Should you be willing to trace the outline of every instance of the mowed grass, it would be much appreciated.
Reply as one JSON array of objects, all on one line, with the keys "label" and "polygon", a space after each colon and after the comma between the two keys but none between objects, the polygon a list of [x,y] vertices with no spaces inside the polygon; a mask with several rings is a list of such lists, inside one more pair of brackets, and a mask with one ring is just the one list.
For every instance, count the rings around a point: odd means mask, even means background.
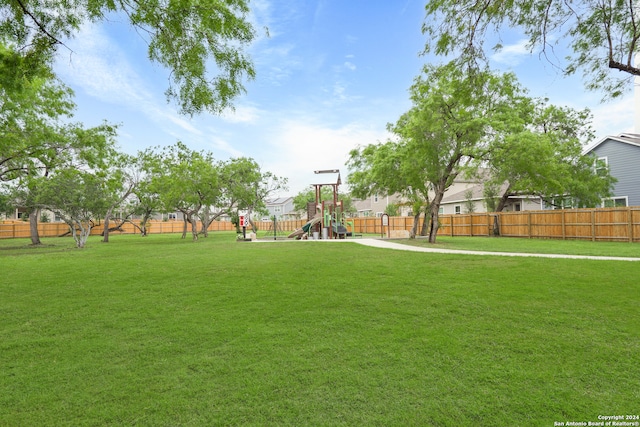
[{"label": "mowed grass", "polygon": [[581,240],[531,239],[503,237],[460,237],[438,236],[435,244],[430,244],[426,238],[393,240],[397,242],[417,246],[447,249],[499,252],[506,252],[556,254],[567,254],[576,255],[630,257],[640,258],[640,244],[636,243]]},{"label": "mowed grass", "polygon": [[195,243],[175,235],[113,236],[107,245],[92,237],[86,250],[73,249],[69,239],[46,239],[46,248],[28,249],[25,241],[0,242],[0,414],[0,426],[119,425],[172,426],[223,425],[435,425],[500,425],[545,426],[568,421],[597,421],[597,415],[640,413],[640,263],[628,262],[461,256],[384,250],[346,243],[308,242],[237,243],[233,234],[216,233]]}]

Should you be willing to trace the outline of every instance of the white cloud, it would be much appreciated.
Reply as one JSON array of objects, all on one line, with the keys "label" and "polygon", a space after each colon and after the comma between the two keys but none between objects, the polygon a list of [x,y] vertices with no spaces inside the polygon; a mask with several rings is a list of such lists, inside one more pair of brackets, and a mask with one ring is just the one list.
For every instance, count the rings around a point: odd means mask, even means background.
[{"label": "white cloud", "polygon": [[173,135],[178,134],[170,128],[175,125],[182,131],[195,135],[203,134],[193,124],[190,120],[180,115],[166,104],[164,97],[160,100],[153,90],[141,76],[121,49],[106,34],[102,26],[97,23],[83,26],[79,35],[70,43],[73,50],[69,62],[65,63],[62,57],[58,59],[56,68],[68,83],[80,88],[93,98],[111,104],[117,105],[140,112]]},{"label": "white cloud", "polygon": [[616,135],[620,133],[630,132],[634,132],[635,119],[634,98],[632,93],[620,99],[601,104],[591,109],[594,116],[593,126],[596,131],[596,136],[598,139],[609,135]]},{"label": "white cloud", "polygon": [[232,123],[254,123],[258,120],[262,113],[260,109],[256,107],[248,105],[243,106],[236,106],[234,110],[225,111],[220,117],[227,122]]},{"label": "white cloud", "polygon": [[490,57],[493,61],[510,66],[514,66],[519,64],[525,60],[530,54],[526,39],[520,39],[517,43],[504,46]]},{"label": "white cloud", "polygon": [[231,157],[241,157],[245,155],[242,152],[242,151],[236,149],[227,141],[217,136],[212,136],[208,138],[208,144],[215,150],[226,153]]},{"label": "white cloud", "polygon": [[283,175],[283,170],[289,179],[290,194],[294,195],[305,189],[314,182],[314,170],[339,168],[345,184],[348,173],[345,165],[351,150],[357,147],[375,143],[387,138],[387,132],[383,129],[374,129],[360,123],[350,123],[340,127],[333,127],[302,118],[302,120],[289,119],[280,123],[271,138],[271,144],[274,148],[274,152],[280,153],[277,158],[266,162],[265,169],[271,171],[277,175]]},{"label": "white cloud", "polygon": [[356,69],[356,65],[351,62],[347,61],[343,64],[344,66],[344,67],[351,71],[355,71]]},{"label": "white cloud", "polygon": [[79,86],[90,95],[102,101],[116,104],[125,102],[129,104],[135,104],[150,96],[143,82],[129,64],[121,50],[112,43],[98,24],[88,24],[83,27],[77,37],[68,43],[73,51],[68,57],[62,56],[58,58],[56,68],[67,81]]}]

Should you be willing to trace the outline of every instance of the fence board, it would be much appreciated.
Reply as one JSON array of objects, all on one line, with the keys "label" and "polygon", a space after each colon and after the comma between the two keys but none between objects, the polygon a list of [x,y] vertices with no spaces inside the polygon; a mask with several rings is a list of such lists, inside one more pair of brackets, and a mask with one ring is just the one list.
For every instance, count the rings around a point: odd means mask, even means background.
[{"label": "fence board", "polygon": [[[500,236],[531,238],[640,242],[640,207],[619,207],[615,208],[583,209],[466,214],[458,215],[440,215],[439,235],[462,236],[492,236],[494,216],[498,216]],[[352,233],[383,234],[390,230],[412,230],[414,217],[393,217],[389,219],[389,226],[382,228],[381,218],[368,217],[364,218],[349,218],[354,223]],[[0,221],[0,239],[29,237],[29,223],[22,221]],[[151,221],[147,231],[152,234],[169,233],[183,233],[183,221]],[[38,227],[41,237],[51,237],[63,235],[69,231],[65,223],[40,223]],[[306,220],[288,220],[277,222],[277,231],[292,231],[305,225]],[[215,221],[209,226],[209,231],[232,231],[236,228],[228,221]],[[124,223],[121,232],[110,232],[114,234],[134,234],[139,232],[132,223]],[[257,221],[256,225],[261,233],[273,229],[273,223],[269,221]],[[92,230],[92,235],[100,235],[104,227],[98,223]],[[422,228],[423,218],[421,217],[418,224],[418,230]]]}]

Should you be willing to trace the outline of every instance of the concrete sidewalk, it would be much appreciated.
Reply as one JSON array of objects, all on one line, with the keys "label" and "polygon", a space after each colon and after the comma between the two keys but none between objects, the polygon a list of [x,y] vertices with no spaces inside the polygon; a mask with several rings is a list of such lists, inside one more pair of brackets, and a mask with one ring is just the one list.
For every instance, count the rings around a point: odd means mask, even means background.
[{"label": "concrete sidewalk", "polygon": [[[371,238],[358,238],[356,239],[337,239],[315,240],[296,240],[292,239],[286,240],[277,240],[280,242],[310,242],[321,244],[322,242],[331,243],[355,243],[370,247],[417,252],[431,253],[454,254],[484,256],[523,257],[553,258],[566,259],[608,260],[609,261],[633,261],[640,262],[640,257],[591,256],[583,255],[552,254],[526,253],[492,252],[461,250],[421,247],[396,243],[388,240]],[[272,240],[256,240],[253,242],[276,242]]]},{"label": "concrete sidewalk", "polygon": [[[493,256],[522,257],[556,258],[573,259],[607,260],[622,261],[640,261],[640,258],[604,256],[591,256],[577,255],[555,254],[523,253],[491,252],[446,249],[419,247],[410,245],[406,245],[380,239],[362,238],[364,239],[340,240],[343,241],[353,242],[367,246],[388,249],[433,253],[455,254],[470,255]],[[339,240],[326,240],[330,242],[335,242]]]}]

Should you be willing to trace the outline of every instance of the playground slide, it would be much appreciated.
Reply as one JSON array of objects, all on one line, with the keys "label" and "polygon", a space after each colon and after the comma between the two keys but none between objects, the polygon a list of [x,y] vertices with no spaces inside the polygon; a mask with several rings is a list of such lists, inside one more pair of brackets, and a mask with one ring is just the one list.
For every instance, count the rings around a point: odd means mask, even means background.
[{"label": "playground slide", "polygon": [[296,230],[286,237],[291,238],[295,238],[300,237],[306,233],[310,232],[309,231],[313,226],[321,221],[321,217],[316,217],[306,223],[302,228]]}]

